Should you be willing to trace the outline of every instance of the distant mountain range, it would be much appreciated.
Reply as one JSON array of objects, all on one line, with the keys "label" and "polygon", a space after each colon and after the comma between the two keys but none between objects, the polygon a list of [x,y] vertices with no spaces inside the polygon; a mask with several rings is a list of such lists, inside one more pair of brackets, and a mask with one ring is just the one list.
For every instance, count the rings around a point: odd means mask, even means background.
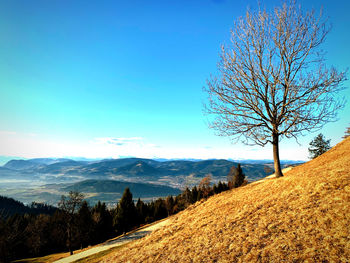
[{"label": "distant mountain range", "polygon": [[[2,167],[0,167],[0,178],[4,176],[11,176],[11,172],[15,177],[20,175],[25,176],[55,175],[57,178],[66,176],[70,177],[74,176],[86,179],[112,179],[119,178],[128,181],[145,181],[149,180],[153,181],[165,177],[191,176],[193,178],[201,178],[210,173],[213,177],[213,179],[226,177],[229,171],[232,166],[237,166],[237,162],[225,160],[209,160],[195,161],[181,160],[159,161],[150,159],[134,158],[112,159],[96,161],[76,161],[69,159],[36,158],[27,160],[10,160]],[[266,161],[259,162],[253,161],[242,163],[243,171],[250,180],[255,180],[265,176],[269,173],[266,168],[272,165]],[[287,162],[286,165],[292,164]]]},{"label": "distant mountain range", "polygon": [[[229,170],[232,166],[237,164],[233,162],[225,160],[184,161],[180,160],[172,161],[158,161],[150,159],[134,158],[126,158],[122,159],[103,160],[95,162],[81,161],[76,161],[68,159],[40,159],[18,160],[10,160],[4,165],[0,171],[0,178],[3,170],[7,174],[13,171],[17,174],[21,173],[27,176],[31,175],[44,175],[81,176],[85,178],[89,178],[112,179],[116,176],[122,176],[130,179],[141,178],[156,179],[163,176],[185,176],[202,177],[209,173],[215,177],[226,176]],[[250,177],[260,177],[265,175],[263,171],[264,164],[243,164],[246,174]]]},{"label": "distant mountain range", "polygon": [[[212,182],[226,181],[231,166],[237,166],[237,162],[222,159],[216,160],[158,160],[139,158],[128,158],[85,161],[80,161],[64,158],[59,159],[51,158],[38,158],[25,160],[10,160],[4,166],[0,167],[0,194],[10,196],[26,203],[33,201],[44,201],[54,205],[61,195],[76,187],[80,191],[84,192],[88,191],[90,200],[95,201],[99,198],[107,202],[112,202],[121,197],[126,182],[131,187],[136,191],[137,197],[147,197],[147,198],[171,195],[179,192],[173,188],[181,189],[199,184],[200,180],[208,174],[212,174]],[[249,181],[255,181],[271,173],[273,164],[266,161],[256,162],[242,162],[242,168]],[[283,165],[286,166],[294,163],[291,162]],[[160,185],[166,188],[156,188]],[[152,193],[149,195],[145,192]]]}]

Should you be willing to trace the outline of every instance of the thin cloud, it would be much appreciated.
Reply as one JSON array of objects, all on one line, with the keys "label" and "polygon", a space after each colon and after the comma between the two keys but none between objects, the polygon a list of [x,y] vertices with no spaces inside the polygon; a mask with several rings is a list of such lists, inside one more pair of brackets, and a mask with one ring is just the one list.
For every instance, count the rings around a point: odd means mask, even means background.
[{"label": "thin cloud", "polygon": [[13,131],[10,131],[0,130],[0,136],[3,135],[16,135],[17,133]]},{"label": "thin cloud", "polygon": [[134,137],[126,138],[120,137],[122,138],[110,137],[104,137],[100,138],[95,138],[95,141],[102,144],[108,144],[112,145],[121,146],[129,144],[139,143],[144,139],[141,137]]}]

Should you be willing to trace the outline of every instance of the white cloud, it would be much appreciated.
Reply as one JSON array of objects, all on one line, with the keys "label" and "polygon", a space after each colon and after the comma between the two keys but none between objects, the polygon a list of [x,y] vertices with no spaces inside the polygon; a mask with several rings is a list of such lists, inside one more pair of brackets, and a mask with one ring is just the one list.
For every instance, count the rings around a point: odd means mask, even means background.
[{"label": "white cloud", "polygon": [[140,142],[144,139],[140,137],[137,137],[123,138],[108,137],[104,137],[100,138],[95,138],[95,142],[96,141],[103,144],[111,144],[115,145],[120,146],[127,144],[138,142]]}]

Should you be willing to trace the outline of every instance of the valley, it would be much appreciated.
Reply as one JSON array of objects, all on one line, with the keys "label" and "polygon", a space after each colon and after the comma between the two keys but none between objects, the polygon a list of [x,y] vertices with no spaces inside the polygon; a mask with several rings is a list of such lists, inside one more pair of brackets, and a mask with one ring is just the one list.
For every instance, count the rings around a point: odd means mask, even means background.
[{"label": "valley", "polygon": [[[183,189],[197,185],[208,174],[212,175],[211,183],[217,183],[221,181],[226,182],[229,171],[232,166],[237,166],[237,162],[226,160],[165,160],[161,161],[149,159],[134,158],[111,159],[95,161],[77,161],[69,159],[38,158],[26,160],[10,160],[4,166],[0,167],[0,195],[11,197],[29,205],[32,201],[56,205],[61,196],[72,190],[77,190],[84,193],[85,197],[92,205],[100,200],[110,206],[115,205],[121,197],[125,188],[130,187],[135,199],[140,198],[147,201],[160,197],[179,194]],[[256,161],[252,160],[248,162],[243,162],[242,167],[248,181],[255,181],[271,173],[272,163],[265,161]],[[285,162],[284,166],[293,165],[293,162]]]}]

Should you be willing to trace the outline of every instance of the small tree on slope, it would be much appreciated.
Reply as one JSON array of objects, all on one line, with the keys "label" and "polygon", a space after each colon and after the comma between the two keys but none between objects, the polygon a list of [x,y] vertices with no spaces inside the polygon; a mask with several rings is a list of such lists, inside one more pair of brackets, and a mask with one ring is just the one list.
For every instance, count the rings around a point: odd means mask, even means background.
[{"label": "small tree on slope", "polygon": [[311,159],[313,159],[319,156],[327,151],[331,148],[330,145],[330,139],[328,140],[327,141],[321,132],[320,134],[315,137],[310,143],[310,147],[308,149],[310,156]]},{"label": "small tree on slope", "polygon": [[350,136],[350,127],[347,127],[347,131],[346,129],[345,134],[342,138],[344,139]]},{"label": "small tree on slope", "polygon": [[240,187],[244,182],[245,176],[243,172],[240,164],[239,163],[236,169],[235,168],[235,173],[234,175],[232,184],[234,188]]}]

